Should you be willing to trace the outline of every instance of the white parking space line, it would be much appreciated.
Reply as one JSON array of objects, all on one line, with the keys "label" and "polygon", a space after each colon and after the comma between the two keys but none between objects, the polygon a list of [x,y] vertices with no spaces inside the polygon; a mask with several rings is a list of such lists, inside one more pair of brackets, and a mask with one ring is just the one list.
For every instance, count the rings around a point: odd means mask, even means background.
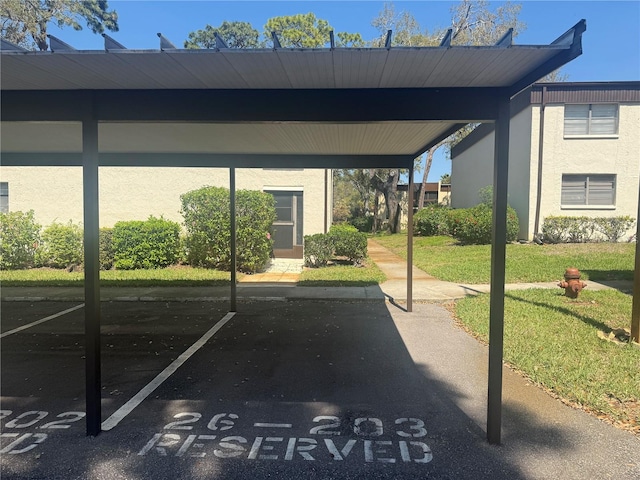
[{"label": "white parking space line", "polygon": [[22,326],[12,330],[0,334],[0,338],[3,338],[21,331],[43,323],[53,319],[57,318],[66,314],[84,307],[84,304],[80,304],[42,319]]},{"label": "white parking space line", "polygon": [[196,352],[235,315],[235,312],[229,312],[197,341],[183,353],[159,374],[148,384],[126,403],[115,412],[106,420],[102,424],[102,431],[110,430],[113,428],[142,402]]}]

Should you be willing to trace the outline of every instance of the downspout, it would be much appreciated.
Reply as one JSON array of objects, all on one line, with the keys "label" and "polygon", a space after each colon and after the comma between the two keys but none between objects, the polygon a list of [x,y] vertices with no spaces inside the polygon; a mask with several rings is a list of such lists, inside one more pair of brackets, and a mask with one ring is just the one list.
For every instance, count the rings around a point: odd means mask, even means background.
[{"label": "downspout", "polygon": [[544,131],[545,121],[545,110],[547,98],[547,87],[542,85],[539,128],[538,151],[538,164],[537,179],[536,204],[534,226],[534,233],[533,237],[535,241],[537,239],[541,236],[539,232],[540,224],[541,196],[542,184],[543,154]]},{"label": "downspout", "polygon": [[329,209],[328,200],[328,191],[329,185],[328,187],[329,177],[329,169],[325,169],[324,202],[324,233],[326,234],[328,230],[328,207]]}]

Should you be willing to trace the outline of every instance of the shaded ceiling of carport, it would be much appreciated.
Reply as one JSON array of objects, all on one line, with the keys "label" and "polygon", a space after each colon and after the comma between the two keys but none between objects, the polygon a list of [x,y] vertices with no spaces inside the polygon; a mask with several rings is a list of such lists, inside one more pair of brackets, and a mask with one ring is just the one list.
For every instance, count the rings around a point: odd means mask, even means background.
[{"label": "shaded ceiling of carport", "polygon": [[[234,166],[239,163],[262,167],[285,155],[288,165],[312,160],[312,155],[331,156],[313,166],[360,166],[368,165],[355,157],[368,157],[373,166],[403,166],[464,123],[496,120],[498,94],[512,95],[579,54],[582,22],[548,46],[512,46],[510,34],[494,47],[436,47],[357,49],[341,48],[309,49],[237,49],[139,51],[135,50],[76,51],[66,47],[49,52],[13,51],[4,43],[2,53],[2,144],[3,164],[81,164],[81,127],[79,122],[91,112],[99,122],[99,147],[102,165],[167,164]],[[152,157],[139,155],[136,161],[131,154],[166,154]],[[65,155],[37,155],[52,152]],[[176,157],[177,152],[191,155]]]},{"label": "shaded ceiling of carport", "polygon": [[[85,196],[85,322],[87,346],[87,433],[94,435],[100,431],[100,354],[98,250],[98,166],[213,166],[238,167],[366,168],[385,167],[411,167],[415,157],[468,122],[496,121],[496,149],[494,163],[494,232],[492,252],[488,414],[487,433],[490,442],[500,443],[507,183],[509,141],[510,97],[581,54],[581,37],[587,25],[582,21],[546,46],[513,46],[510,31],[493,47],[451,47],[447,36],[440,47],[357,49],[179,50],[141,51],[125,50],[106,37],[106,51],[75,51],[57,41],[53,53],[19,51],[2,41],[0,84],[2,88],[2,165],[82,165]],[[411,265],[411,238],[409,234],[407,265]]]}]

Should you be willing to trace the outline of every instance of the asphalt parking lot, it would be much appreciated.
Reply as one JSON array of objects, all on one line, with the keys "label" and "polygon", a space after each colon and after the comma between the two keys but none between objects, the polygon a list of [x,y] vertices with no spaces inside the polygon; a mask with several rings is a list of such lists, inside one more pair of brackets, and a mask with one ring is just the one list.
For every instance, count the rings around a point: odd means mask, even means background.
[{"label": "asphalt parking lot", "polygon": [[[446,310],[436,305],[420,305],[410,314],[383,302],[343,303],[289,301],[244,303],[233,316],[226,313],[227,304],[212,302],[102,302],[102,415],[104,432],[94,438],[85,436],[83,309],[75,302],[7,302],[2,305],[2,386],[1,478],[40,479],[150,479],[201,478],[234,479],[290,478],[347,479],[484,478],[501,479],[533,478],[521,462],[540,455],[533,450],[528,456],[486,443],[482,416],[486,379],[483,349],[459,329],[444,339],[441,330],[449,320]],[[193,353],[152,392],[147,386],[189,348]],[[132,409],[126,407],[133,398],[146,390],[145,396]],[[528,426],[548,439],[553,431]],[[212,328],[217,331],[206,341],[201,340]],[[518,417],[523,413],[515,410],[506,416]]]}]

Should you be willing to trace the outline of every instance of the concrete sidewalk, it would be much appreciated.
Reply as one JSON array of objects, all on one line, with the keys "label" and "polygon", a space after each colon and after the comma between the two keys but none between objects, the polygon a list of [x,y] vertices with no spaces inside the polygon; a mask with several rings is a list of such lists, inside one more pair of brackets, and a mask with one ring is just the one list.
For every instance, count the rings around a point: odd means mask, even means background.
[{"label": "concrete sidewalk", "polygon": [[[252,276],[237,285],[237,295],[239,300],[281,300],[389,301],[397,303],[407,303],[407,266],[405,260],[374,241],[369,239],[368,246],[369,256],[387,276],[387,280],[379,285],[360,287],[316,287],[300,286],[296,284],[297,274],[291,261],[287,262],[286,268],[276,267],[276,271]],[[103,287],[100,291],[102,301],[228,301],[230,297],[230,287]],[[414,266],[413,271],[413,301],[417,303],[446,302],[490,291],[490,284],[466,284],[447,282],[436,279]],[[3,301],[84,301],[84,287],[2,287],[0,294]],[[617,289],[631,292],[632,281],[613,281],[606,284],[587,280],[589,290]],[[506,291],[537,288],[556,289],[558,280],[548,282],[505,284]]]}]

